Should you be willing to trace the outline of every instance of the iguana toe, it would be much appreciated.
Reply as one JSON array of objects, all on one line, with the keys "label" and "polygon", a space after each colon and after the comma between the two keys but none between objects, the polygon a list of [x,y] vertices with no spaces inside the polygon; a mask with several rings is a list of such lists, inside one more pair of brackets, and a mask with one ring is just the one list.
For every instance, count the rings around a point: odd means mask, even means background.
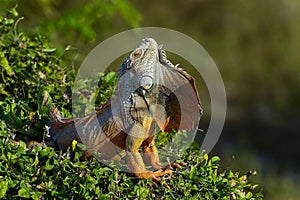
[{"label": "iguana toe", "polygon": [[180,168],[186,164],[183,162],[179,162],[177,163],[171,163],[168,165],[162,168],[164,170],[166,170],[174,168]]}]

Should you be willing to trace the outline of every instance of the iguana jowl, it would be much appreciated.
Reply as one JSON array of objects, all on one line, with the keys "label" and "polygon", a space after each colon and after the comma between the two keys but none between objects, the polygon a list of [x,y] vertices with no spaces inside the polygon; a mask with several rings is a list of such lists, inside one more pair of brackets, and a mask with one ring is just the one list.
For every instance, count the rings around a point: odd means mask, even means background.
[{"label": "iguana jowl", "polygon": [[[65,150],[70,146],[72,141],[76,140],[84,144],[89,148],[87,153],[100,152],[104,159],[118,160],[125,155],[127,158],[129,168],[137,177],[144,178],[150,177],[156,180],[160,180],[158,177],[162,175],[172,173],[168,170],[163,170],[159,160],[158,152],[154,142],[155,136],[156,124],[162,130],[166,132],[173,130],[190,130],[197,129],[202,111],[198,94],[193,77],[181,69],[176,67],[168,60],[164,51],[159,47],[154,39],[150,38],[145,38],[135,50],[125,59],[118,72],[118,82],[113,97],[101,107],[97,113],[88,115],[82,118],[66,119],[62,119],[51,122],[50,134],[51,136],[46,143],[49,146],[53,146],[58,149]],[[146,171],[145,164],[152,166],[155,171]],[[142,152],[139,152],[141,146]]]}]

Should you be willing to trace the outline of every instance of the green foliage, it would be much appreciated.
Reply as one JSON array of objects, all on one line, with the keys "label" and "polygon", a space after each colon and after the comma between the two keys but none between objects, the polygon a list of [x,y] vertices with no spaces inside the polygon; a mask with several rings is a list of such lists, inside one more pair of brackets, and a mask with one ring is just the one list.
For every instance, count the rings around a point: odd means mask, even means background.
[{"label": "green foliage", "polygon": [[[69,101],[70,91],[70,85],[72,82],[73,74],[67,70],[60,58],[55,53],[55,48],[50,47],[45,37],[37,34],[31,34],[27,35],[23,33],[18,33],[17,28],[18,21],[11,18],[0,16],[0,32],[2,33],[0,37],[0,62],[1,66],[0,71],[0,118],[5,121],[9,128],[16,130],[24,136],[29,135],[39,137],[45,125],[49,120],[49,111],[51,106],[56,104],[65,111],[70,109]],[[9,11],[17,16],[16,11],[13,9]]]},{"label": "green foliage", "polygon": [[[129,199],[176,199],[180,198],[185,199],[262,199],[262,194],[255,189],[257,185],[249,183],[247,176],[241,176],[237,173],[229,170],[220,170],[218,157],[199,156],[198,148],[193,146],[181,156],[179,161],[187,163],[180,169],[174,169],[173,175],[163,177],[162,183],[156,184],[147,179],[139,180],[115,169],[105,167],[98,160],[80,161],[83,151],[77,149],[75,143],[66,153],[56,152],[53,148],[37,145],[29,149],[22,140],[15,140],[22,138],[23,140],[43,138],[44,127],[49,121],[49,111],[52,105],[57,105],[65,117],[71,116],[70,88],[73,80],[73,73],[65,67],[62,61],[56,53],[54,48],[50,46],[45,38],[37,34],[28,35],[24,33],[18,33],[16,20],[8,16],[0,18],[0,46],[1,58],[0,81],[1,86],[0,101],[0,183],[0,198],[11,199],[31,198],[36,199],[110,199],[125,198]],[[94,101],[101,104],[111,95],[116,78],[115,73],[107,73],[98,75],[92,82],[100,79]],[[17,15],[15,10],[11,10],[10,15]],[[80,92],[85,93],[84,86]]]},{"label": "green foliage", "polygon": [[[3,8],[16,5],[17,3],[22,11],[23,15],[31,21],[27,22],[23,22],[29,27],[37,29],[44,34],[51,38],[52,41],[55,41],[56,45],[65,46],[70,44],[77,48],[83,44],[94,42],[99,36],[102,38],[107,36],[108,32],[110,33],[113,27],[117,23],[121,26],[125,25],[124,29],[135,28],[140,24],[141,18],[140,14],[136,10],[127,0],[91,0],[87,1],[83,0],[72,1],[56,0],[45,0],[37,2],[34,0],[23,1],[17,0],[3,0],[2,4]],[[115,20],[117,16],[119,20]],[[0,12],[3,11],[0,7]]]},{"label": "green foliage", "polygon": [[76,85],[72,88],[74,91],[72,102],[73,100],[73,111],[77,116],[81,114],[88,114],[95,111],[95,106],[100,106],[108,100],[112,96],[117,80],[117,72],[100,72],[94,75],[96,76],[86,79],[81,79],[76,81]]},{"label": "green foliage", "polygon": [[[0,147],[1,151],[0,162],[0,186],[1,184],[0,196],[6,199],[19,198],[31,198],[35,199],[48,198],[66,199],[70,198],[77,199],[106,199],[125,198],[132,199],[136,198],[145,199],[210,199],[262,199],[262,195],[256,189],[257,185],[249,183],[247,175],[240,176],[239,173],[228,170],[219,170],[219,157],[213,157],[209,159],[207,155],[201,157],[194,146],[182,156],[182,161],[188,164],[179,169],[174,170],[172,176],[164,177],[162,183],[156,184],[149,180],[139,180],[115,169],[107,168],[95,159],[88,161],[80,161],[79,159],[83,152],[73,148],[65,153],[55,152],[53,148],[37,146],[31,149],[26,147],[25,143],[21,141],[17,142],[13,140],[11,136],[6,135],[4,130],[5,126],[1,123]],[[169,184],[170,190],[164,185]],[[74,155],[72,160],[69,155]]]},{"label": "green foliage", "polygon": [[65,4],[65,0],[58,3],[53,1],[48,1],[48,3],[44,5],[49,11],[49,15],[51,15],[53,19],[43,21],[40,27],[42,30],[49,31],[56,31],[62,36],[65,41],[69,41],[76,38],[81,41],[85,41],[90,42],[96,40],[96,26],[99,26],[99,23],[107,23],[112,20],[117,13],[120,14],[131,27],[137,27],[141,18],[137,11],[126,1],[122,0],[110,1],[94,0],[89,1],[79,1],[76,3],[72,2],[72,6],[66,7],[64,8],[73,8],[71,9],[65,9],[62,13],[60,9],[59,12],[63,14],[58,16],[58,11],[55,4]]},{"label": "green foliage", "polygon": [[[31,139],[40,140],[42,136],[41,132],[44,132],[45,126],[50,120],[49,114],[50,110],[53,105],[58,106],[64,117],[71,117],[71,88],[74,78],[74,72],[68,69],[60,58],[56,53],[56,49],[49,46],[46,38],[38,34],[33,34],[27,35],[17,32],[17,20],[1,16],[0,21],[0,32],[3,33],[0,37],[0,62],[1,66],[0,73],[0,118],[4,120],[13,134],[16,130],[19,136],[27,140]],[[100,105],[106,101],[112,94],[116,81],[116,73],[112,72],[106,74],[102,73],[97,74],[94,78],[82,82],[80,92],[81,103],[83,103],[79,109],[84,109],[85,102],[95,102],[96,105]],[[97,86],[96,91],[87,89],[88,85],[93,85]],[[17,14],[14,7],[8,12]],[[91,99],[89,95],[94,95]]]}]

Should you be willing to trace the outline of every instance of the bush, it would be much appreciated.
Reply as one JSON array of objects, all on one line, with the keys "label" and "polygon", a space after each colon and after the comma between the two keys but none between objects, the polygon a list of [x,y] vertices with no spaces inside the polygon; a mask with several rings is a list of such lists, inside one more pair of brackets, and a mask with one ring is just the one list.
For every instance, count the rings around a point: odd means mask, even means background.
[{"label": "bush", "polygon": [[[157,185],[152,183],[152,180],[139,180],[134,178],[123,172],[103,166],[100,162],[95,159],[88,161],[80,161],[79,159],[83,152],[75,150],[75,142],[70,150],[65,153],[59,152],[55,152],[53,148],[48,147],[36,146],[31,149],[26,147],[25,143],[21,141],[17,142],[10,136],[5,134],[5,127],[3,123],[1,125],[1,141],[0,148],[2,151],[0,159],[0,197],[8,199],[17,198],[31,198],[35,199],[48,198],[66,199],[71,198],[76,199],[80,198],[85,199],[102,199],[127,198],[131,199],[135,198],[146,199],[177,199],[181,198],[186,199],[262,199],[262,194],[254,190],[258,185],[249,183],[247,175],[240,176],[239,173],[228,170],[222,171],[219,168],[219,157],[215,156],[209,159],[207,155],[200,157],[195,145],[182,155],[182,161],[188,164],[174,171],[172,176],[164,177],[161,183]],[[75,154],[74,159],[70,159],[70,154]],[[164,185],[169,184],[170,190]]]},{"label": "bush", "polygon": [[5,121],[8,128],[12,130],[8,132],[18,132],[18,137],[29,139],[37,139],[41,140],[42,134],[46,124],[49,120],[49,112],[50,108],[54,103],[58,106],[67,114],[70,109],[70,105],[67,97],[70,96],[70,84],[72,83],[73,75],[71,71],[67,70],[61,59],[55,53],[55,48],[51,48],[45,37],[37,34],[32,34],[18,33],[17,24],[22,19],[16,20],[8,17],[12,15],[19,15],[13,8],[6,17],[0,16],[0,33],[1,31],[0,41],[0,118]]},{"label": "bush", "polygon": [[[257,185],[248,182],[248,176],[227,170],[220,170],[219,165],[219,157],[215,156],[209,159],[207,155],[199,156],[198,148],[195,144],[186,151],[178,161],[187,163],[180,169],[176,169],[172,176],[165,176],[160,184],[156,184],[147,179],[139,180],[126,173],[105,166],[95,159],[88,161],[80,161],[80,156],[84,153],[76,148],[76,142],[66,153],[56,152],[52,148],[41,145],[29,149],[23,141],[34,139],[42,141],[45,134],[45,125],[49,120],[49,111],[52,105],[57,105],[65,116],[71,116],[70,89],[73,78],[73,72],[67,68],[44,37],[38,34],[17,33],[17,21],[9,16],[13,15],[17,16],[16,10],[10,10],[10,15],[0,17],[0,32],[3,33],[0,37],[0,89],[0,144],[1,153],[0,158],[0,198],[9,199],[29,198],[38,199],[115,199],[119,198],[130,199],[136,198],[145,199],[262,199],[262,194],[256,189]],[[100,103],[110,95],[112,91],[111,84],[115,83],[116,77],[113,73],[100,75],[100,82],[104,83],[97,91],[96,103]],[[169,184],[170,190],[165,186]]]}]

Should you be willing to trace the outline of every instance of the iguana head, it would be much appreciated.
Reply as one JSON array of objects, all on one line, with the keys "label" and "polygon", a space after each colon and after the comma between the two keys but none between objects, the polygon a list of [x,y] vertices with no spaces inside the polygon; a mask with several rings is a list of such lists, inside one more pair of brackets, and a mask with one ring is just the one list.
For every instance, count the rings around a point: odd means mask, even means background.
[{"label": "iguana head", "polygon": [[158,46],[155,40],[151,38],[147,38],[143,39],[139,46],[130,54],[130,61],[131,59],[130,67],[134,68],[138,78],[138,82],[141,87],[146,90],[150,89],[151,88],[153,84],[154,74],[154,68],[153,66],[158,62],[159,58],[158,50]]},{"label": "iguana head", "polygon": [[139,87],[141,87],[147,90],[151,88],[153,84],[154,74],[154,67],[153,67],[158,61],[159,63],[159,49],[157,44],[155,40],[151,38],[144,38],[142,41],[134,51],[127,57],[125,59],[119,71],[119,78],[127,72],[131,72],[133,77],[134,75],[134,80],[131,80],[132,83],[135,82],[134,86]]}]

